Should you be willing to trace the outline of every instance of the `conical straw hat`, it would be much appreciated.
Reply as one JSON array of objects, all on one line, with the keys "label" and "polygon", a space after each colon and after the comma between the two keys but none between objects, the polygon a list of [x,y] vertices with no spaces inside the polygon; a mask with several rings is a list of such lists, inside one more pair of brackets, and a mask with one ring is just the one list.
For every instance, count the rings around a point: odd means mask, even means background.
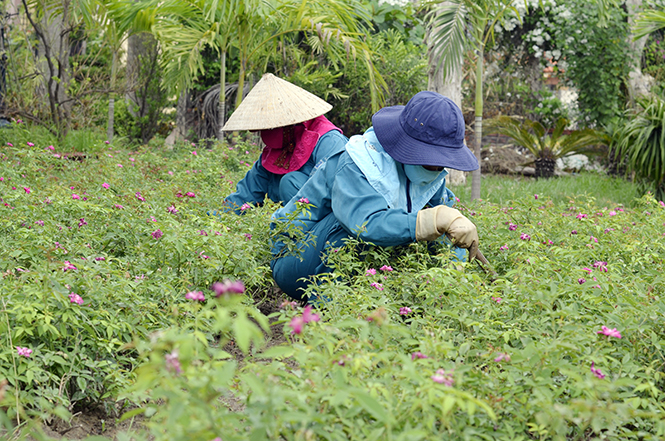
[{"label": "conical straw hat", "polygon": [[332,109],[331,105],[309,92],[289,82],[279,78],[267,72],[248,94],[223,127],[222,131],[263,130],[286,126],[309,120],[322,115]]}]

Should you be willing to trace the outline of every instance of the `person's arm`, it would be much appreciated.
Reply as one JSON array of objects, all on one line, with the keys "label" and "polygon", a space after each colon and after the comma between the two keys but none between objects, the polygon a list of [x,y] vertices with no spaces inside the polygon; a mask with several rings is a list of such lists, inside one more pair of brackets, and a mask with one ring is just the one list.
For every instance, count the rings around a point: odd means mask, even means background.
[{"label": "person's arm", "polygon": [[340,223],[352,236],[358,236],[363,240],[381,246],[391,246],[407,244],[415,241],[415,233],[417,212],[409,213],[403,209],[393,209],[389,208],[386,201],[369,183],[361,171],[347,155],[343,155],[339,165],[332,189],[331,202],[333,212]]}]

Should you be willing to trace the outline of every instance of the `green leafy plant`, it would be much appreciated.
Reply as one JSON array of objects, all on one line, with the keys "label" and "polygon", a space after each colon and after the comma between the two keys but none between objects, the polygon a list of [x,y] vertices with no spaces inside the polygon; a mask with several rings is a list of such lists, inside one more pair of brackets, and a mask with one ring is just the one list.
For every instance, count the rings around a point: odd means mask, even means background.
[{"label": "green leafy plant", "polygon": [[665,101],[657,95],[637,101],[639,107],[627,113],[625,121],[612,140],[612,149],[616,151],[618,156],[627,158],[627,164],[630,170],[635,172],[638,179],[660,199],[665,198]]},{"label": "green leafy plant", "polygon": [[609,142],[606,135],[602,132],[592,129],[575,130],[566,135],[564,131],[570,122],[564,118],[559,118],[551,133],[539,122],[526,119],[521,122],[516,118],[505,116],[500,116],[488,122],[489,132],[498,133],[509,137],[518,145],[525,148],[535,156],[536,177],[553,177],[556,160],[570,154],[592,152],[597,150],[593,148],[599,144]]}]

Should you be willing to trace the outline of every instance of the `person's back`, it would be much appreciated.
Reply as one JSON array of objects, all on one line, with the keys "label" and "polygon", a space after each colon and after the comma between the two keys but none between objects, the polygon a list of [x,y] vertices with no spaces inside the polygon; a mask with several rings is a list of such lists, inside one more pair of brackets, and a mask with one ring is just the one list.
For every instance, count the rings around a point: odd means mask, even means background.
[{"label": "person's back", "polygon": [[[405,106],[396,106],[380,110],[373,118],[374,127],[367,130],[364,135],[351,137],[343,154],[315,170],[313,182],[308,181],[287,205],[273,215],[274,222],[289,222],[295,215],[295,225],[301,227],[306,234],[305,240],[300,246],[303,256],[284,256],[284,237],[275,239],[273,250],[275,258],[271,264],[274,279],[285,292],[295,298],[300,298],[309,283],[307,277],[330,271],[325,262],[325,254],[329,248],[341,246],[346,237],[356,237],[379,246],[401,245],[420,240],[432,241],[445,233],[460,247],[469,249],[472,254],[477,250],[478,240],[475,226],[451,206],[454,202],[454,195],[445,187],[446,167],[469,171],[478,167],[477,160],[464,144],[464,121],[458,108],[447,98],[432,92],[420,92]],[[306,200],[310,203],[306,212],[302,212],[300,205]],[[312,241],[314,246],[303,245]]]}]

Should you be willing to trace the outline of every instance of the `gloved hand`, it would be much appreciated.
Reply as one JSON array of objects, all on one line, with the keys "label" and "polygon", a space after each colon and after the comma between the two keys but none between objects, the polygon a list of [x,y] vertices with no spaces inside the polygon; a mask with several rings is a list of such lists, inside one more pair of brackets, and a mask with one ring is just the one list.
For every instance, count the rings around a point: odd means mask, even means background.
[{"label": "gloved hand", "polygon": [[418,211],[416,226],[416,240],[424,240],[431,241],[436,239],[443,234],[450,238],[454,245],[463,248],[468,249],[470,261],[474,259],[478,250],[479,239],[476,227],[469,219],[464,216],[456,209],[442,205],[435,207],[425,209]]}]

